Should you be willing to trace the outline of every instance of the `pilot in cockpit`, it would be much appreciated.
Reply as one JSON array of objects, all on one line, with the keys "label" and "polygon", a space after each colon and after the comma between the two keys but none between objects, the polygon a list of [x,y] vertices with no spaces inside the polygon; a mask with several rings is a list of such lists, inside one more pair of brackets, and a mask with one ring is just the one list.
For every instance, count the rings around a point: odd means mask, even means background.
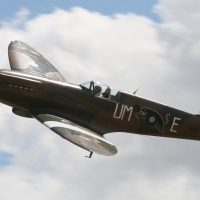
[{"label": "pilot in cockpit", "polygon": [[102,97],[102,92],[101,94],[102,88],[102,87],[98,85],[97,84],[94,88],[94,92],[95,96],[100,97]]}]

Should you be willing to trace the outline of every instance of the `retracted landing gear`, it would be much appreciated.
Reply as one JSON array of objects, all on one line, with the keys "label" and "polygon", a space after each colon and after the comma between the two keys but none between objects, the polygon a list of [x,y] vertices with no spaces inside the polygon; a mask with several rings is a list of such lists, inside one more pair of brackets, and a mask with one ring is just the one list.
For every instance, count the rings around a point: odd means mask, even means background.
[{"label": "retracted landing gear", "polygon": [[90,155],[89,156],[85,156],[85,157],[90,158],[92,157],[93,153],[94,152],[90,151]]}]

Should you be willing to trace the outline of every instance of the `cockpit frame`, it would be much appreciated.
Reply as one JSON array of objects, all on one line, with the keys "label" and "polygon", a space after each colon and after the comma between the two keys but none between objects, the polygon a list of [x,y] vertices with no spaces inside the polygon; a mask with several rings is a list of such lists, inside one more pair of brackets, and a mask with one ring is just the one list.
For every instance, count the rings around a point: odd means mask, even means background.
[{"label": "cockpit frame", "polygon": [[121,91],[117,90],[113,88],[112,88],[106,84],[99,82],[89,81],[79,85],[85,91],[89,93],[95,97],[98,97],[103,98],[108,100],[120,102],[121,95]]}]

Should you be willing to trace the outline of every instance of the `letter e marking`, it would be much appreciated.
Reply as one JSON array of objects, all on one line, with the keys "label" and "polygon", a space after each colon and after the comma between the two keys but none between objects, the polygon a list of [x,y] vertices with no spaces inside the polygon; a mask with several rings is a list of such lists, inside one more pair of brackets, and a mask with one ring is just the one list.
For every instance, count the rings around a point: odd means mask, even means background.
[{"label": "letter e marking", "polygon": [[178,132],[175,130],[173,130],[174,126],[178,126],[178,123],[177,125],[176,120],[182,120],[179,118],[174,117],[174,118],[170,131],[173,132]]}]

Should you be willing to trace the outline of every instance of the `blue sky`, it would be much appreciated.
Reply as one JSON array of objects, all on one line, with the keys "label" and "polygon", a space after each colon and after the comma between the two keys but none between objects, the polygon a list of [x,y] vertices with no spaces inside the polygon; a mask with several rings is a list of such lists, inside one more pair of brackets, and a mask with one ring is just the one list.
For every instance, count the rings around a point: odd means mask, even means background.
[{"label": "blue sky", "polygon": [[12,158],[12,154],[11,154],[4,152],[0,152],[0,168],[4,166],[9,165],[11,163],[10,159]]},{"label": "blue sky", "polygon": [[158,2],[155,0],[128,0],[124,1],[120,0],[111,0],[107,1],[107,0],[98,1],[88,0],[84,1],[80,0],[72,0],[74,1],[68,0],[42,0],[44,1],[38,0],[33,1],[21,0],[10,0],[4,1],[0,0],[0,21],[6,21],[11,18],[14,17],[14,13],[18,11],[23,7],[27,8],[30,11],[31,15],[30,17],[33,17],[39,14],[50,13],[56,7],[57,7],[68,10],[72,7],[77,6],[84,8],[91,11],[96,11],[106,15],[111,15],[115,13],[123,13],[132,12],[141,15],[147,16],[155,21],[159,21],[159,20],[158,16],[152,11],[153,6]]}]

